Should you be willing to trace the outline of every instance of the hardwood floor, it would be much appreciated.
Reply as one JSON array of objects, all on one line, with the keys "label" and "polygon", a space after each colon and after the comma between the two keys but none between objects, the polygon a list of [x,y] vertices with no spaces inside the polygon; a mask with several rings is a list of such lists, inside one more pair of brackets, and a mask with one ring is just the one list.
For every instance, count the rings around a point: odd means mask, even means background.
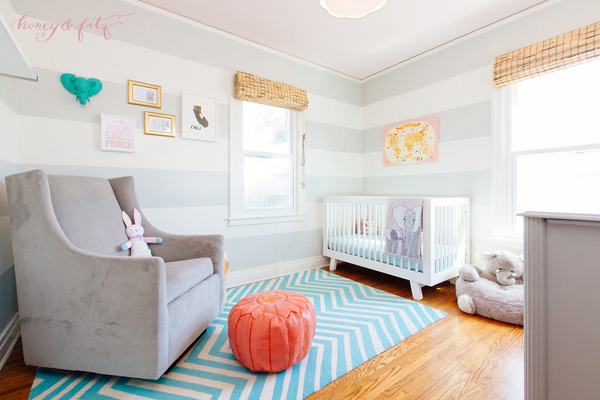
[{"label": "hardwood floor", "polygon": [[[524,345],[522,328],[483,318],[462,313],[457,307],[454,285],[445,283],[433,288],[424,287],[422,304],[447,312],[448,316],[420,331],[338,379],[312,395],[307,399],[455,399],[516,400],[524,398]],[[23,365],[21,342],[19,341],[6,364],[0,373],[0,399],[14,400],[27,399],[35,374],[35,368]],[[404,280],[348,264],[339,264],[336,274],[412,300],[409,282]]]},{"label": "hardwood floor", "polygon": [[7,361],[0,372],[0,399],[7,400],[16,400],[27,399],[36,373],[37,368],[25,365],[23,361],[23,353],[21,339],[19,339]]},{"label": "hardwood floor", "polygon": [[[456,399],[516,400],[524,398],[524,345],[522,328],[476,316],[467,315],[458,309],[454,285],[447,282],[433,288],[423,287],[423,304],[447,312],[448,316],[420,331],[338,379],[312,395],[308,399]],[[340,264],[336,274],[412,300],[409,281],[347,264]]]}]

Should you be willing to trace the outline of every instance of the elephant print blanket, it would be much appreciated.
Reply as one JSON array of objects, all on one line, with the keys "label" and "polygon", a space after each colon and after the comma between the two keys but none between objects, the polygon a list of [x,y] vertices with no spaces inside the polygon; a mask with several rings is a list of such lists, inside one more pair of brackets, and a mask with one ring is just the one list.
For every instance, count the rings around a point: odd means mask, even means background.
[{"label": "elephant print blanket", "polygon": [[411,198],[389,197],[388,202],[385,232],[385,254],[395,257],[409,260],[419,262],[421,261],[421,238],[422,214],[424,199],[420,198]]}]

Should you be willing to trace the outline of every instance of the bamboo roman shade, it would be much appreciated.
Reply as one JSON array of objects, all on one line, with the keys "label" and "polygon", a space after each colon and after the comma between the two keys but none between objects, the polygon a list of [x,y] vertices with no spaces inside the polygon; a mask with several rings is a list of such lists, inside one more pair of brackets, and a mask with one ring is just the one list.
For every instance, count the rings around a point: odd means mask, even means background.
[{"label": "bamboo roman shade", "polygon": [[280,107],[286,108],[298,111],[302,111],[308,107],[308,99],[306,91],[298,88],[242,72],[238,71],[235,80],[235,99],[248,101]]},{"label": "bamboo roman shade", "polygon": [[503,55],[495,57],[493,78],[495,87],[502,87],[522,80],[558,70],[596,59],[600,59],[600,22],[575,30]]}]

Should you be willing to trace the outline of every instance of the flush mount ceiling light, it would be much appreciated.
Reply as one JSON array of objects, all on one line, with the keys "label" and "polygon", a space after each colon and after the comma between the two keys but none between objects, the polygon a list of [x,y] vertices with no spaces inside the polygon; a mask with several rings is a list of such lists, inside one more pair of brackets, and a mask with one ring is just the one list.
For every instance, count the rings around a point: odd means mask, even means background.
[{"label": "flush mount ceiling light", "polygon": [[371,13],[379,10],[386,5],[388,0],[319,0],[319,3],[331,16],[339,18],[345,18],[356,19],[364,17]]}]

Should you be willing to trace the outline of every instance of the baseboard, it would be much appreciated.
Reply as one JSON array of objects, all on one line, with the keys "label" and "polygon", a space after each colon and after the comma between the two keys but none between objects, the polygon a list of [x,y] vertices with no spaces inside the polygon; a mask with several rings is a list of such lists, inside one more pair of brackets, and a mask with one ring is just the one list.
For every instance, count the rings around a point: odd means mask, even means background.
[{"label": "baseboard", "polygon": [[17,312],[11,320],[8,325],[0,335],[0,371],[9,357],[11,352],[20,336],[19,314]]},{"label": "baseboard", "polygon": [[229,288],[243,285],[259,281],[275,278],[281,276],[286,275],[305,270],[324,267],[329,265],[329,258],[321,256],[314,257],[260,267],[239,271],[233,271],[229,273],[226,286]]}]

